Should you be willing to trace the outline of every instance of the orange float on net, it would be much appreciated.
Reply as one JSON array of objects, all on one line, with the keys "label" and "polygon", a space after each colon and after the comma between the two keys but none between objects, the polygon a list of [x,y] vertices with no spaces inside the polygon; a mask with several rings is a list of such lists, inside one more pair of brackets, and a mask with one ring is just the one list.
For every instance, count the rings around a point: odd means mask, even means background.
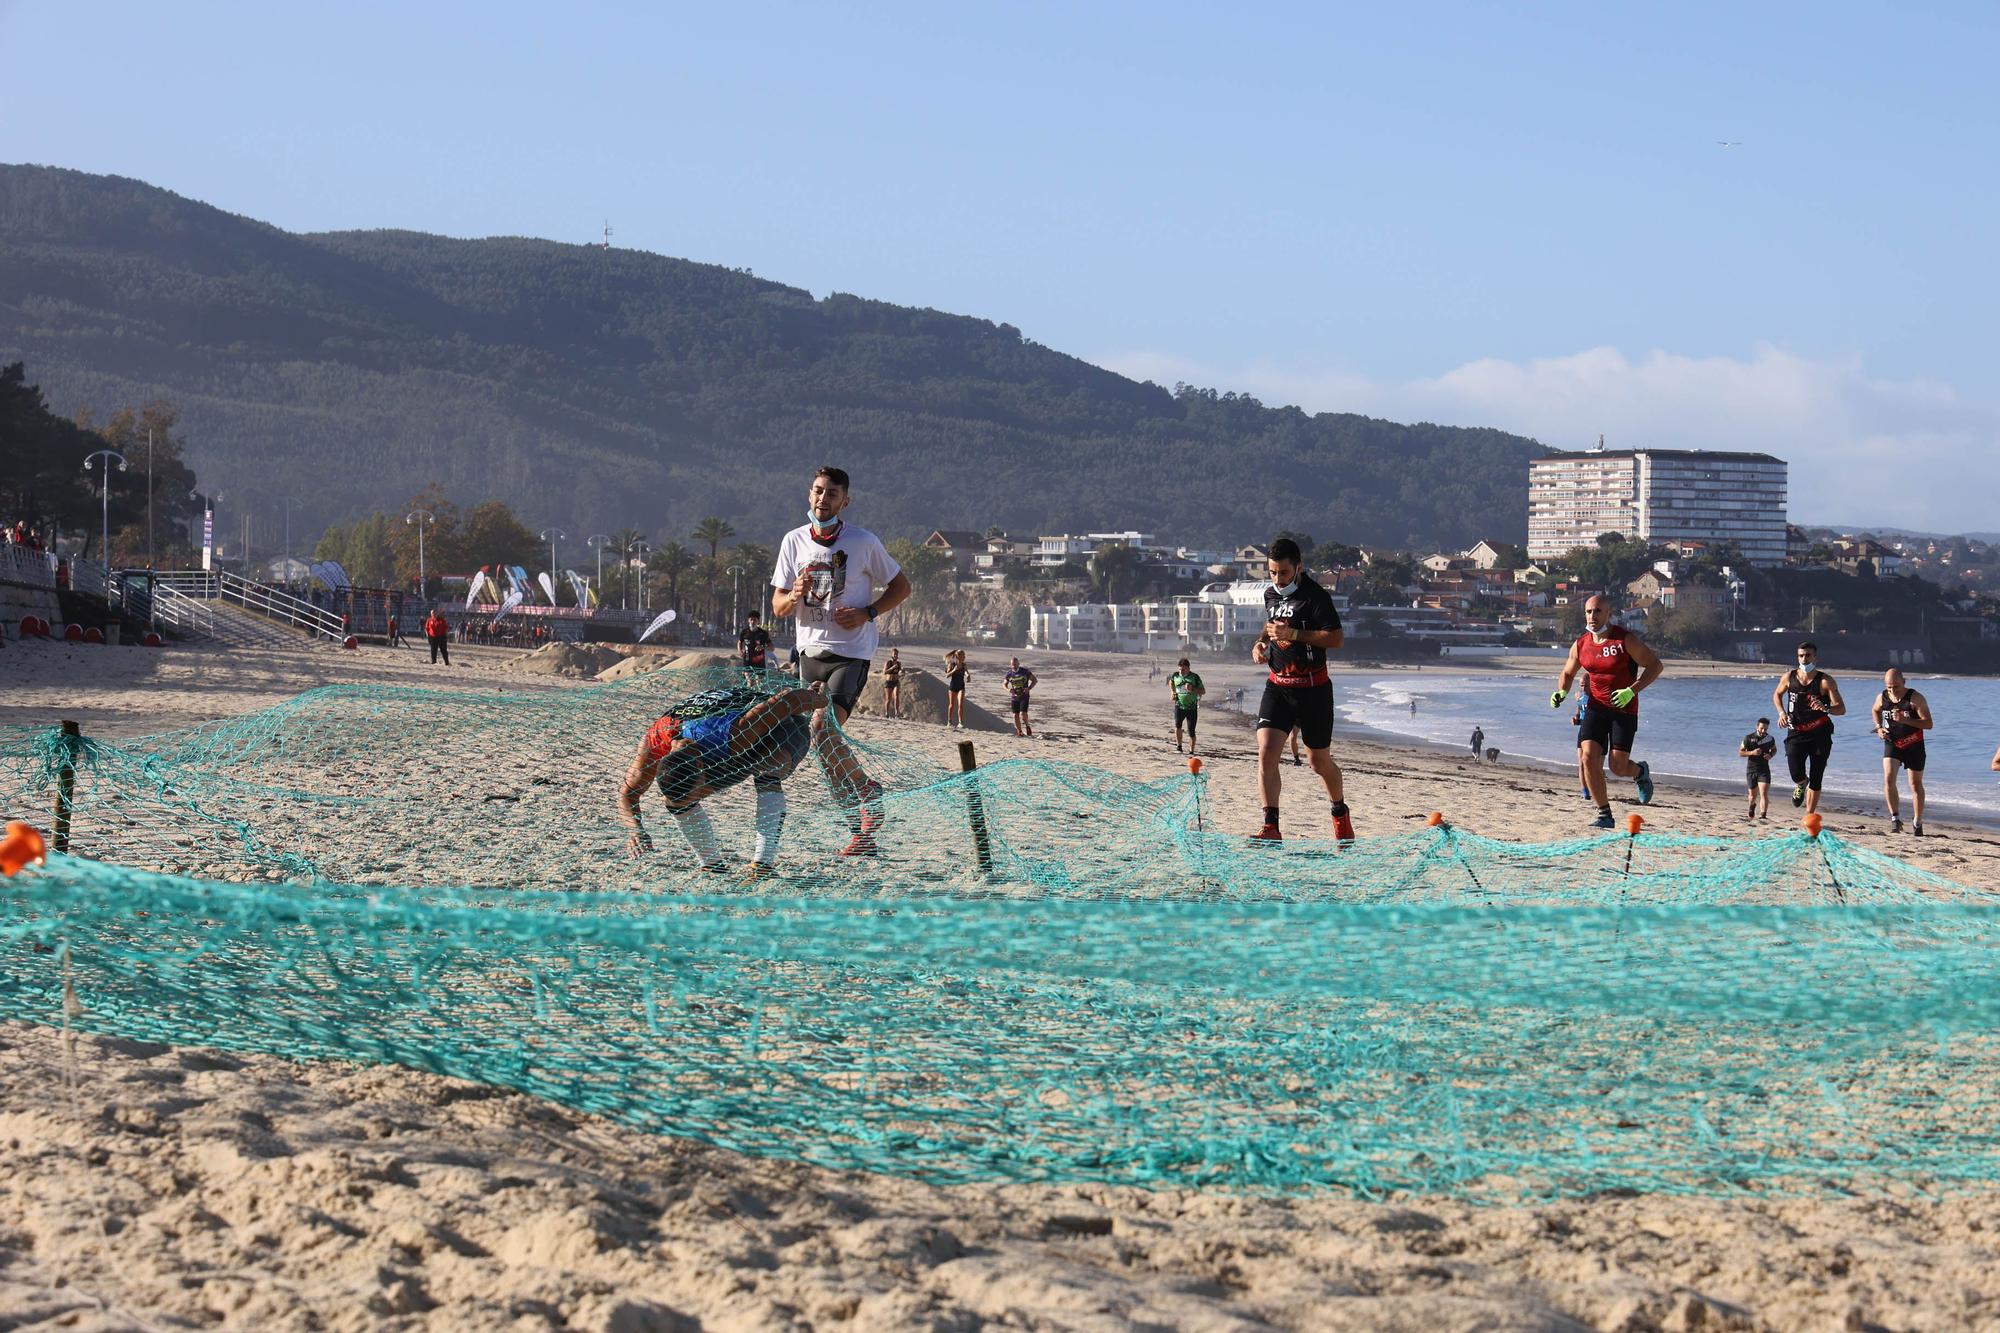
[{"label": "orange float on net", "polygon": [[1809,837],[1818,838],[1823,826],[1823,817],[1817,812],[1812,812],[1803,817],[1802,823]]},{"label": "orange float on net", "polygon": [[1626,817],[1626,829],[1629,835],[1636,836],[1641,830],[1645,822],[1642,814],[1632,813]]},{"label": "orange float on net", "polygon": [[4,836],[0,836],[0,875],[11,877],[24,867],[43,865],[46,854],[46,843],[41,833],[31,825],[20,821],[11,821],[6,825]]},{"label": "orange float on net", "polygon": [[1188,771],[1192,774],[1198,775],[1201,771],[1202,767],[1202,760],[1198,757],[1190,757],[1188,760]]},{"label": "orange float on net", "polygon": [[1426,819],[1426,827],[1437,827],[1442,825],[1445,821],[1443,814],[1439,811],[1434,811],[1429,813]]}]

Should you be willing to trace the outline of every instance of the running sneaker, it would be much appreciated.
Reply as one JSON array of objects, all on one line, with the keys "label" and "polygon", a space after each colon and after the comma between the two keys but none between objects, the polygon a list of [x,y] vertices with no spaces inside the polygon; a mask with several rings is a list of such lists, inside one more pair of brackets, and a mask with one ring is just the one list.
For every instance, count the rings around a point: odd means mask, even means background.
[{"label": "running sneaker", "polygon": [[1635,783],[1641,804],[1651,804],[1655,791],[1655,785],[1650,773],[1650,763],[1642,761],[1639,765]]},{"label": "running sneaker", "polygon": [[1302,766],[1303,761],[1301,756],[1296,754],[1291,758],[1295,766]]},{"label": "running sneaker", "polygon": [[1610,830],[1616,827],[1615,819],[1610,811],[1602,810],[1592,822],[1591,827],[1595,829]]},{"label": "running sneaker", "polygon": [[1892,817],[1892,824],[1891,833],[1901,833],[1903,830],[1903,820],[1899,817]]},{"label": "running sneaker", "polygon": [[1923,825],[1919,822],[1913,824],[1911,830],[1914,836],[1923,836]]},{"label": "running sneaker", "polygon": [[769,863],[752,861],[738,877],[736,882],[740,886],[749,886],[775,876],[775,867]]},{"label": "running sneaker", "polygon": [[1251,840],[1275,842],[1282,841],[1282,835],[1277,824],[1266,823],[1257,834],[1252,835]]},{"label": "running sneaker", "polygon": [[1802,806],[1806,798],[1807,786],[1804,782],[1795,785],[1791,798],[1791,803],[1796,807]]},{"label": "running sneaker", "polygon": [[1346,814],[1335,815],[1333,819],[1336,838],[1343,845],[1353,843],[1356,839],[1356,835],[1350,815]]}]

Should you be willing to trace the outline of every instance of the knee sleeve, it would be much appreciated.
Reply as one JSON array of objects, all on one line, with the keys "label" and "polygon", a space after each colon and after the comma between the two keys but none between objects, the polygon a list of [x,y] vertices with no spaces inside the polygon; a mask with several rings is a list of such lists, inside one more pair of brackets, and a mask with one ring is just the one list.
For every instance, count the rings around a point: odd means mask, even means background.
[{"label": "knee sleeve", "polygon": [[787,804],[782,787],[774,780],[758,779],[756,783],[755,805],[756,843],[755,861],[765,864],[773,864],[778,850]]}]

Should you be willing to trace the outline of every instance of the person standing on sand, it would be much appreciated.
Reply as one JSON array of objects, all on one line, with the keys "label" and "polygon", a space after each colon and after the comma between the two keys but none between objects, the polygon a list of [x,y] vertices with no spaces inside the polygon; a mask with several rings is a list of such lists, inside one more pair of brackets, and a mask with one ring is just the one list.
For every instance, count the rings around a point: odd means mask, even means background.
[{"label": "person standing on sand", "polygon": [[744,625],[739,634],[737,645],[746,684],[754,685],[763,675],[771,646],[771,634],[760,623],[759,613],[753,610],[746,614]]},{"label": "person standing on sand", "polygon": [[947,688],[947,727],[963,731],[962,715],[966,683],[970,674],[964,650],[948,650],[943,656]]},{"label": "person standing on sand", "polygon": [[1022,665],[1017,655],[1011,659],[1009,670],[1003,675],[1003,682],[1009,694],[1011,711],[1017,737],[1032,738],[1034,734],[1029,716],[1031,692],[1039,683],[1035,673]]},{"label": "person standing on sand", "polygon": [[900,718],[900,691],[903,668],[898,649],[892,647],[883,669],[884,715],[889,718]]},{"label": "person standing on sand", "polygon": [[1768,818],[1768,791],[1771,775],[1770,761],[1775,754],[1777,746],[1776,738],[1770,735],[1768,718],[1759,718],[1753,731],[1745,736],[1739,747],[1739,755],[1746,758],[1746,780],[1748,788],[1748,819]]},{"label": "person standing on sand", "polygon": [[[824,685],[829,708],[814,714],[813,744],[854,835],[842,855],[877,855],[874,835],[884,817],[880,785],[868,777],[837,734],[859,699],[879,638],[875,621],[911,596],[910,581],[873,532],[847,524],[842,516],[851,499],[849,475],[842,469],[823,465],[814,475],[808,491],[807,523],[788,532],[781,541],[772,578],[771,608],[775,619],[795,617],[801,683]],[[836,726],[826,725],[829,710]],[[839,762],[843,751],[851,762]]]},{"label": "person standing on sand", "polygon": [[400,615],[392,611],[387,618],[387,646],[394,648],[407,646],[406,641],[400,631]]},{"label": "person standing on sand", "polygon": [[1885,798],[1892,821],[1892,832],[1901,832],[1903,822],[1900,816],[1897,774],[1899,767],[1909,773],[1913,807],[1912,834],[1922,837],[1925,800],[1924,773],[1926,762],[1926,733],[1934,724],[1929,705],[1922,693],[1908,687],[1902,672],[1894,667],[1885,672],[1884,687],[1871,709],[1875,730],[1884,742],[1883,770]]},{"label": "person standing on sand", "polygon": [[1804,805],[1809,814],[1817,812],[1824,774],[1829,760],[1834,732],[1833,717],[1844,715],[1847,709],[1836,682],[1817,668],[1817,646],[1811,641],[1804,641],[1796,648],[1797,666],[1784,673],[1773,693],[1773,705],[1780,715],[1780,727],[1788,731],[1784,747],[1794,787],[1791,803],[1796,807]]},{"label": "person standing on sand", "polygon": [[1475,763],[1480,762],[1485,735],[1481,727],[1475,725],[1470,737],[1470,745],[1472,758]]},{"label": "person standing on sand", "polygon": [[1586,632],[1572,645],[1557,686],[1548,699],[1551,709],[1560,707],[1579,671],[1584,673],[1588,697],[1579,734],[1585,787],[1598,812],[1593,828],[1614,829],[1605,769],[1607,754],[1611,772],[1634,780],[1642,804],[1650,804],[1655,790],[1648,763],[1634,763],[1630,756],[1638,725],[1638,695],[1660,677],[1664,664],[1639,636],[1610,622],[1611,607],[1607,598],[1596,594],[1585,603]]},{"label": "person standing on sand", "polygon": [[444,665],[450,666],[448,647],[450,630],[449,622],[434,608],[423,622],[423,629],[430,651],[430,662],[435,665],[442,658]]},{"label": "person standing on sand", "polygon": [[1205,693],[1205,687],[1200,676],[1191,670],[1189,658],[1181,658],[1177,664],[1177,670],[1169,676],[1168,683],[1174,706],[1173,713],[1177,753],[1182,750],[1182,729],[1185,724],[1187,740],[1187,753],[1196,754],[1196,732],[1200,700]]},{"label": "person standing on sand", "polygon": [[1296,540],[1282,536],[1271,545],[1267,568],[1271,586],[1265,590],[1266,622],[1252,653],[1253,662],[1268,667],[1268,678],[1257,714],[1259,786],[1265,820],[1255,839],[1279,842],[1280,761],[1287,737],[1296,729],[1328,794],[1336,838],[1350,844],[1356,837],[1344,795],[1343,775],[1330,756],[1333,721],[1333,695],[1325,656],[1345,643],[1340,618],[1330,595],[1304,572],[1302,554]]}]

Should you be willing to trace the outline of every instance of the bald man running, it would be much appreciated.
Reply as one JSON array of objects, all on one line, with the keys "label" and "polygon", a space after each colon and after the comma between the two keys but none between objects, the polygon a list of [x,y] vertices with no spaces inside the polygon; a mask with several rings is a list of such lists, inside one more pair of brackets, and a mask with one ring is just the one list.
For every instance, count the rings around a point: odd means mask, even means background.
[{"label": "bald man running", "polygon": [[1550,696],[1550,707],[1559,709],[1579,671],[1585,673],[1587,692],[1579,736],[1580,760],[1587,794],[1599,811],[1592,827],[1614,829],[1605,768],[1607,754],[1611,773],[1634,780],[1641,804],[1650,804],[1655,790],[1648,763],[1634,763],[1630,755],[1638,724],[1637,696],[1661,676],[1664,663],[1637,635],[1610,622],[1611,608],[1607,597],[1592,596],[1583,608],[1587,631],[1572,645],[1556,690]]},{"label": "bald man running", "polygon": [[1925,800],[1926,733],[1935,725],[1928,702],[1922,693],[1909,687],[1901,670],[1892,667],[1884,675],[1884,689],[1877,697],[1871,709],[1875,731],[1884,741],[1883,773],[1885,798],[1892,821],[1892,832],[1902,832],[1898,786],[1898,770],[1908,771],[1913,809],[1912,834],[1922,837]]}]

